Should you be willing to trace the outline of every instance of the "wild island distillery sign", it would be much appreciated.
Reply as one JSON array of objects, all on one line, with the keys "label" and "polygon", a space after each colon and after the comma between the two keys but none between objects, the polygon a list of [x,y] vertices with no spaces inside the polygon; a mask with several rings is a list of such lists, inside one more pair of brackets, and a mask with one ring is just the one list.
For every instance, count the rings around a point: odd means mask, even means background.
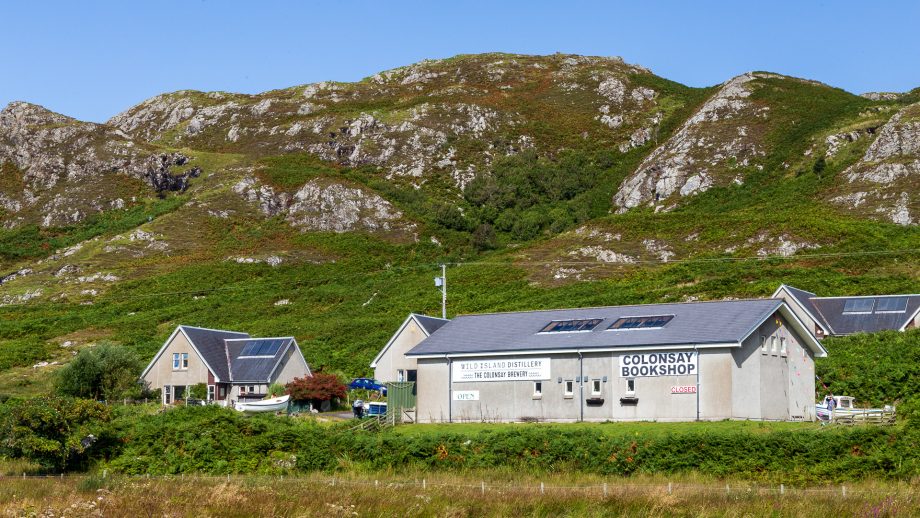
[{"label": "wild island distillery sign", "polygon": [[550,358],[531,358],[526,359],[477,360],[469,361],[454,361],[451,365],[451,374],[453,382],[513,381],[536,380],[536,381],[550,379]]},{"label": "wild island distillery sign", "polygon": [[655,352],[647,353],[624,354],[620,356],[620,366],[619,371],[620,377],[632,378],[639,377],[697,375],[697,352]]}]

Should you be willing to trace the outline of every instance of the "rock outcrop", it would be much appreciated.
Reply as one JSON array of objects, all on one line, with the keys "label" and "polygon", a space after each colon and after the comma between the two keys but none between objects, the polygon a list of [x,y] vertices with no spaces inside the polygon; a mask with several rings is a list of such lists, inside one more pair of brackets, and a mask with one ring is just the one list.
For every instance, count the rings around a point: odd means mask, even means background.
[{"label": "rock outcrop", "polygon": [[847,183],[839,189],[847,192],[834,194],[832,201],[856,211],[883,218],[901,225],[917,224],[920,219],[920,102],[904,108],[897,113],[879,130],[876,138],[868,148],[860,161],[846,169],[842,174]]},{"label": "rock outcrop", "polygon": [[[189,158],[179,153],[157,153],[156,149],[127,135],[119,129],[106,125],[79,121],[50,111],[40,106],[15,101],[0,112],[0,167],[8,177],[4,182],[5,187],[0,193],[0,205],[5,211],[4,225],[10,227],[26,222],[34,222],[46,226],[58,226],[76,223],[90,214],[112,209],[124,208],[130,199],[144,193],[145,182],[156,191],[186,189],[189,178],[199,175],[201,169],[193,168],[179,174],[172,173],[170,168],[187,165]],[[135,181],[120,181],[111,175],[122,175]]]},{"label": "rock outcrop", "polygon": [[769,107],[749,100],[757,79],[773,75],[747,73],[728,81],[710,98],[663,144],[652,152],[640,165],[637,170],[625,179],[613,199],[617,213],[642,205],[652,205],[662,209],[675,202],[669,198],[689,196],[706,190],[714,185],[744,180],[737,169],[755,164],[757,158],[763,156],[762,127],[769,115]]},{"label": "rock outcrop", "polygon": [[402,213],[382,197],[362,187],[328,180],[310,180],[292,195],[282,192],[278,193],[269,186],[259,184],[254,177],[246,177],[232,188],[235,192],[251,203],[255,204],[264,215],[271,217],[280,215],[294,227],[304,231],[324,231],[340,233],[352,231],[393,232],[400,234],[410,234],[416,226],[405,219]]}]

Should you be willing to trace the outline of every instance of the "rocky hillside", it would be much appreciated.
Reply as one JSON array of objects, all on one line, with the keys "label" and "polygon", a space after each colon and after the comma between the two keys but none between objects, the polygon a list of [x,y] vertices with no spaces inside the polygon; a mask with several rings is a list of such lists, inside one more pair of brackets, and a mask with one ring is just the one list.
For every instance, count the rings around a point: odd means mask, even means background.
[{"label": "rocky hillside", "polygon": [[0,393],[35,390],[48,380],[44,373],[78,348],[102,339],[126,343],[149,355],[176,323],[239,328],[255,333],[296,335],[313,363],[349,374],[363,373],[376,348],[407,311],[436,311],[438,298],[428,285],[439,261],[464,262],[453,283],[452,312],[765,295],[783,281],[828,293],[918,290],[917,256],[898,251],[920,248],[920,93],[857,96],[816,82],[763,72],[747,73],[710,88],[689,88],[616,58],[485,54],[423,62],[373,75],[357,83],[322,82],[253,95],[183,91],[153,97],[101,124],[81,122],[27,103],[10,103],[0,117]]},{"label": "rocky hillside", "polygon": [[16,102],[0,111],[0,167],[4,168],[0,182],[0,205],[5,212],[3,222],[6,229],[36,222],[45,227],[64,226],[81,221],[89,214],[130,206],[151,189],[158,192],[184,190],[189,177],[197,176],[197,169],[176,174],[173,169],[187,165],[188,157],[178,153],[159,152],[156,147],[134,139],[112,126],[81,122],[28,103]]},{"label": "rocky hillside", "polygon": [[[843,174],[849,189],[853,192],[833,197],[832,201],[854,210],[864,210],[867,215],[880,215],[902,225],[916,224],[920,218],[918,209],[920,188],[920,104],[912,104],[896,112],[880,129],[872,128],[872,133],[877,135],[860,160],[845,170]],[[844,138],[852,141],[867,135],[868,131],[848,134]]]},{"label": "rocky hillside", "polygon": [[664,118],[685,102],[679,88],[674,92],[654,88],[661,80],[643,68],[626,64],[621,59],[558,55],[547,57],[484,55],[425,62],[380,73],[355,84],[326,82],[248,96],[222,93],[178,92],[155,97],[112,118],[108,123],[133,137],[164,144],[216,151],[240,151],[262,155],[303,151],[343,166],[376,165],[390,178],[406,178],[418,184],[441,173],[460,188],[497,157],[535,148],[542,153],[556,152],[565,147],[585,147],[587,142],[625,151],[647,143]]}]

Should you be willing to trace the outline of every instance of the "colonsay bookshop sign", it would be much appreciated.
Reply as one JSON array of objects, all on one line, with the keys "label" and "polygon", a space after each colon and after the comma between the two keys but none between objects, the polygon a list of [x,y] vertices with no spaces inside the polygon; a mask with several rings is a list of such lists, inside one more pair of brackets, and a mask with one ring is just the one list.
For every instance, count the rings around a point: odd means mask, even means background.
[{"label": "colonsay bookshop sign", "polygon": [[675,376],[696,375],[698,371],[698,354],[694,351],[688,352],[661,352],[626,354],[620,355],[619,377],[628,378],[662,376]]},{"label": "colonsay bookshop sign", "polygon": [[454,361],[451,365],[451,374],[453,382],[519,381],[526,381],[530,380],[537,381],[550,379],[550,358],[531,358],[525,359],[475,360],[471,361]]}]

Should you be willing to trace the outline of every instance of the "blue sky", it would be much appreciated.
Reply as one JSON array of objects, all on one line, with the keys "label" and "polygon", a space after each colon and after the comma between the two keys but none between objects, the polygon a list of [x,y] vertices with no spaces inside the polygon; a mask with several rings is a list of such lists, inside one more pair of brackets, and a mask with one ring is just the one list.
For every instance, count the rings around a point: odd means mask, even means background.
[{"label": "blue sky", "polygon": [[155,94],[181,89],[222,90],[251,93],[324,80],[354,81],[379,71],[424,59],[491,51],[542,54],[558,52],[598,55],[620,55],[629,62],[647,66],[659,75],[693,86],[713,85],[747,70],[766,70],[815,79],[858,93],[866,91],[904,91],[920,86],[920,38],[916,38],[920,2],[781,1],[753,2],[667,1],[652,2],[514,1],[397,2],[328,0],[315,2],[185,0],[153,2],[72,0],[65,2],[6,2],[0,8],[0,107],[13,100],[27,100],[80,119],[101,121]]}]

